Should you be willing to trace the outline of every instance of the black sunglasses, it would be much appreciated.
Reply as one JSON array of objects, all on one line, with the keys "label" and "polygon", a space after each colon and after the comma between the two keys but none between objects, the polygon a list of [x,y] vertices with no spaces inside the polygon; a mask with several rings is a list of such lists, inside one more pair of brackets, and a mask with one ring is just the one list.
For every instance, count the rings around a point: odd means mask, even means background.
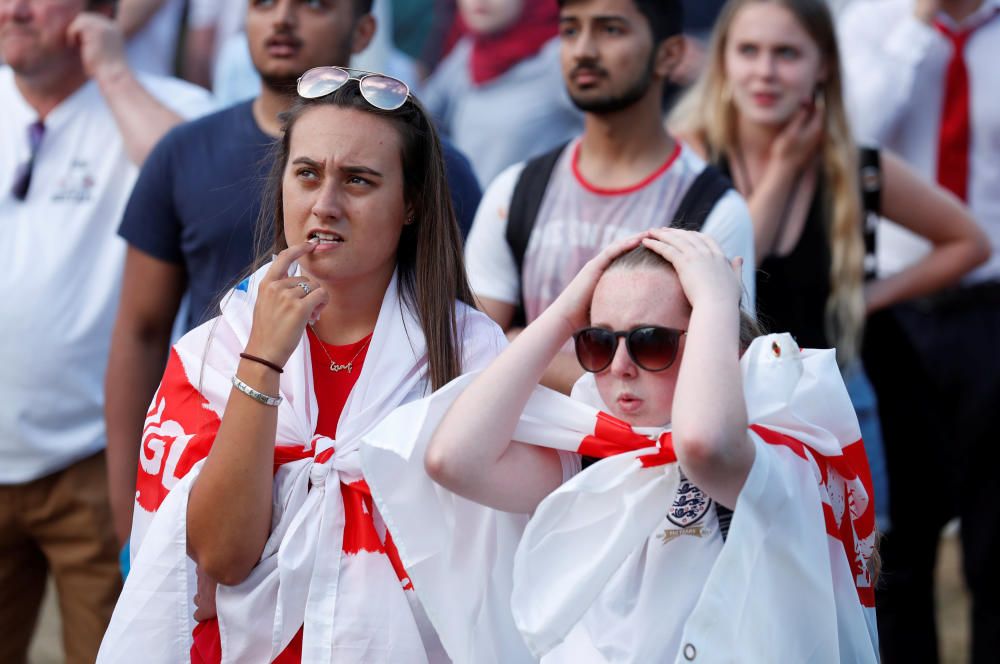
[{"label": "black sunglasses", "polygon": [[671,366],[676,359],[681,336],[685,335],[687,331],[659,326],[640,326],[627,331],[616,331],[595,327],[585,328],[574,335],[575,350],[579,362],[583,369],[589,372],[599,373],[611,365],[617,350],[619,338],[624,337],[626,349],[633,362],[642,369],[653,372],[663,371]]}]

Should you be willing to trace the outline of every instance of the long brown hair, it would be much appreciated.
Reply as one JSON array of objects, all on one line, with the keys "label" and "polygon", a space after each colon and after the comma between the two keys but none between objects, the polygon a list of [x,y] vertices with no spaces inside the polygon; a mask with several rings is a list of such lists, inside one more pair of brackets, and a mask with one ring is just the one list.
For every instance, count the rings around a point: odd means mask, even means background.
[{"label": "long brown hair", "polygon": [[351,80],[335,92],[316,99],[299,98],[290,110],[282,114],[282,136],[275,146],[271,170],[267,178],[257,234],[256,269],[270,261],[273,255],[288,247],[284,231],[282,180],[289,156],[291,137],[298,119],[312,107],[332,106],[365,112],[382,118],[396,130],[400,136],[402,168],[404,176],[404,199],[413,213],[414,223],[404,225],[397,249],[396,264],[401,298],[416,313],[425,337],[432,388],[437,389],[461,373],[461,336],[456,315],[456,300],[472,306],[473,296],[465,272],[460,231],[453,210],[440,142],[434,128],[421,104],[411,96],[401,108],[386,112],[373,106],[361,96],[357,81]]},{"label": "long brown hair", "polygon": [[840,366],[845,367],[857,356],[864,323],[863,276],[864,246],[862,228],[863,217],[858,180],[858,156],[849,125],[843,97],[842,72],[833,20],[825,0],[730,0],[723,9],[716,24],[709,48],[706,71],[678,104],[668,121],[672,129],[695,138],[707,149],[710,161],[717,163],[725,157],[725,151],[738,144],[736,117],[738,112],[730,97],[725,70],[725,55],[729,31],[737,13],[747,5],[767,2],[789,10],[816,44],[826,67],[826,79],[818,85],[825,102],[823,135],[820,151],[827,233],[831,250],[830,295],[826,304],[825,324],[827,336],[836,347]]}]

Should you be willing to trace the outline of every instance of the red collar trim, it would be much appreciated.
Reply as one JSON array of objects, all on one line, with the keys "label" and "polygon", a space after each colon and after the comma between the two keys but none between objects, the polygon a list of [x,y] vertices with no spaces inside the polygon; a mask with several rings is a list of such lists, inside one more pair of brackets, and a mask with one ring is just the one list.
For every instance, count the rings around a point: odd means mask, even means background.
[{"label": "red collar trim", "polygon": [[664,163],[652,173],[636,184],[624,188],[612,189],[599,187],[588,182],[579,170],[578,164],[580,147],[580,141],[575,145],[571,157],[571,167],[573,175],[580,185],[590,192],[601,196],[614,196],[631,194],[645,187],[664,173],[674,164],[681,152],[680,142],[675,140],[674,150]]}]

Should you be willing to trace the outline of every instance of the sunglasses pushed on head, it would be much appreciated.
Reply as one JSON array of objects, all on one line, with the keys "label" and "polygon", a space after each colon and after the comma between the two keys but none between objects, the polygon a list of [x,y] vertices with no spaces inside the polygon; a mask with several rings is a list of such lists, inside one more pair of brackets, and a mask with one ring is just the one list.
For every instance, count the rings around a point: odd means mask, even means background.
[{"label": "sunglasses pushed on head", "polygon": [[328,95],[339,89],[350,80],[358,80],[361,96],[373,106],[386,111],[393,111],[404,105],[410,94],[409,87],[403,81],[384,74],[336,66],[322,66],[309,69],[297,80],[297,92],[300,97],[314,99]]}]

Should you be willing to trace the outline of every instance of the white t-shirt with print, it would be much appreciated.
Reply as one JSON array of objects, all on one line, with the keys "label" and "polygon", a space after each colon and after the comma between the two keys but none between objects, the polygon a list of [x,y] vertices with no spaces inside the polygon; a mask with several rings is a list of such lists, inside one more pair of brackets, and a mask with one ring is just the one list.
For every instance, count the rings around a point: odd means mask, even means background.
[{"label": "white t-shirt with print", "polygon": [[[11,68],[0,66],[0,105],[5,111],[0,127],[0,221],[4,236],[0,251],[0,362],[4,378],[0,383],[0,484],[24,483],[49,474],[102,449],[105,443],[103,412],[104,377],[123,268],[125,244],[116,232],[138,169],[129,160],[113,117],[95,82],[89,81],[50,112],[45,121],[45,131],[35,160],[28,198],[20,202],[10,193],[20,165],[28,161],[30,152],[27,129],[38,117],[18,91]],[[139,75],[144,87],[185,117],[210,110],[210,98],[203,89],[177,80]],[[152,282],[141,287],[152,289],[160,287]]]},{"label": "white t-shirt with print", "polygon": [[[524,305],[528,322],[534,320],[563,290],[586,262],[614,241],[653,227],[668,226],[688,189],[704,168],[706,163],[679,141],[674,152],[662,167],[638,185],[622,190],[601,190],[586,182],[576,170],[574,160],[579,144],[578,138],[561,155],[551,175],[524,258],[523,269],[523,292],[530,295]],[[525,163],[521,163],[507,168],[488,187],[480,204],[466,244],[465,255],[471,286],[478,296],[516,305],[521,301],[522,287],[514,257],[506,238],[507,215],[514,189]],[[716,240],[727,255],[743,257],[744,307],[752,311],[755,295],[753,233],[749,210],[744,200],[734,189],[722,197],[707,217],[702,231]]]}]

